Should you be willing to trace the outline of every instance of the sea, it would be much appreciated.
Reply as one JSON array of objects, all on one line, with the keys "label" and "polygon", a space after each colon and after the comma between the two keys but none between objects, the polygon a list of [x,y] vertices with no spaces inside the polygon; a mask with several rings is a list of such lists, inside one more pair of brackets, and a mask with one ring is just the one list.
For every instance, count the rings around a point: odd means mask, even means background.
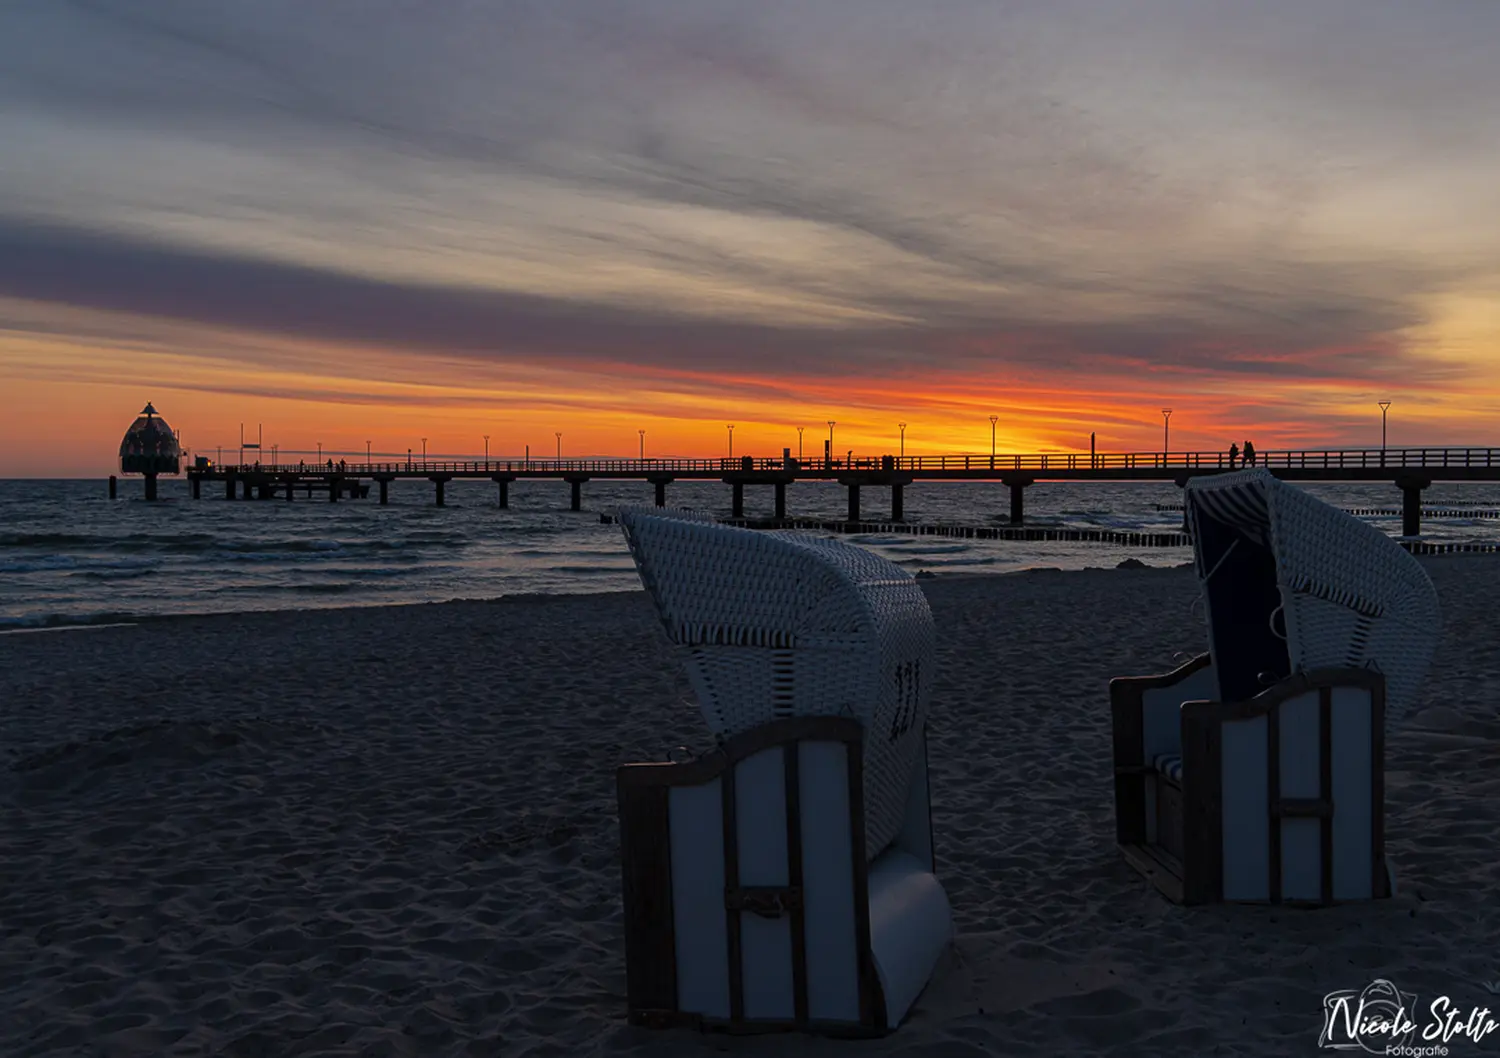
[{"label": "sea", "polygon": [[[195,502],[184,479],[161,479],[158,502],[145,502],[141,480],[125,478],[112,502],[104,480],[0,480],[0,633],[130,621],[148,616],[417,603],[539,593],[579,594],[634,589],[640,586],[619,526],[600,519],[620,504],[652,504],[653,487],[645,482],[592,481],[583,486],[583,510],[571,511],[569,486],[562,481],[522,480],[511,484],[509,507],[501,509],[493,482],[453,480],[439,509],[427,481],[394,481],[388,506],[379,505],[374,488],[368,499],[227,500],[213,488]],[[1130,558],[1154,567],[1190,562],[1191,548],[1069,542],[987,540],[867,532],[842,536],[913,571],[942,575],[1116,566]],[[1025,490],[1027,526],[1173,534],[1182,527],[1182,492],[1172,483],[1086,483],[1041,481]],[[1500,485],[1438,483],[1424,493],[1423,540],[1500,543]],[[991,527],[1008,521],[1010,491],[999,483],[917,482],[904,490],[906,522]],[[1353,511],[1391,535],[1400,533],[1400,493],[1390,484],[1305,485],[1325,501]],[[788,515],[836,520],[847,517],[846,492],[835,482],[799,482],[787,488]],[[732,490],[722,482],[680,482],[669,486],[668,503],[729,516]],[[864,488],[861,514],[869,523],[889,520],[889,490]],[[746,486],[746,516],[771,517],[773,488]]]}]

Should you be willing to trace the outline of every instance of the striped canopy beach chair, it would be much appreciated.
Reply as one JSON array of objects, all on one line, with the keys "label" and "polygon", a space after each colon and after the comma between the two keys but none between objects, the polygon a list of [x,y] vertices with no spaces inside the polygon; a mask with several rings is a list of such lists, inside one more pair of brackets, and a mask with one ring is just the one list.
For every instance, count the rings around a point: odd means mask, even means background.
[{"label": "striped canopy beach chair", "polygon": [[1436,592],[1421,565],[1385,533],[1275,478],[1268,470],[1258,469],[1190,479],[1184,494],[1208,624],[1209,651],[1169,674],[1111,681],[1118,840],[1127,859],[1172,898],[1190,903],[1220,900],[1325,903],[1390,895],[1390,879],[1384,856],[1384,733],[1387,720],[1404,718],[1418,697],[1441,628]]},{"label": "striped canopy beach chair", "polygon": [[703,514],[626,507],[617,514],[643,582],[680,657],[719,749],[692,762],[624,765],[618,773],[631,1020],[648,1025],[683,1023],[734,1028],[794,1028],[848,1034],[880,1033],[896,1027],[924,986],[953,933],[948,900],[934,873],[926,769],[925,715],[936,663],[931,612],[915,580],[900,568],[857,547],[793,532],[759,532],[719,525]]}]

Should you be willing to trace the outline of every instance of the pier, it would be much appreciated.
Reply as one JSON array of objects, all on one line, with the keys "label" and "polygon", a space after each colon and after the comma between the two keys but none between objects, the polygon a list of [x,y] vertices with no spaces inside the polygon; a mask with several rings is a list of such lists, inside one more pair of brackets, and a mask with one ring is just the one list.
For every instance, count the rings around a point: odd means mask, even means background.
[{"label": "pier", "polygon": [[[225,498],[293,499],[297,493],[325,496],[331,502],[377,493],[380,504],[388,504],[390,487],[398,481],[427,482],[437,506],[445,504],[445,484],[456,479],[493,481],[499,508],[509,507],[509,484],[522,479],[549,479],[568,484],[572,510],[582,510],[582,487],[592,480],[644,480],[655,486],[655,504],[666,507],[668,486],[678,480],[719,480],[730,487],[732,516],[743,517],[745,488],[773,488],[775,520],[787,519],[787,487],[800,481],[833,480],[847,488],[849,523],[862,523],[862,489],[890,489],[890,523],[904,521],[903,488],[917,481],[996,481],[1009,488],[1009,523],[1024,525],[1024,490],[1040,481],[1172,481],[1181,487],[1192,477],[1235,470],[1224,452],[1131,453],[1061,453],[875,457],[847,460],[744,457],[711,459],[547,459],[429,460],[221,465],[186,469],[192,497],[200,500],[205,485],[222,488]],[[1422,492],[1438,481],[1500,482],[1500,448],[1426,447],[1258,451],[1256,465],[1287,481],[1387,482],[1400,491],[1403,535],[1416,537],[1420,530]]]}]

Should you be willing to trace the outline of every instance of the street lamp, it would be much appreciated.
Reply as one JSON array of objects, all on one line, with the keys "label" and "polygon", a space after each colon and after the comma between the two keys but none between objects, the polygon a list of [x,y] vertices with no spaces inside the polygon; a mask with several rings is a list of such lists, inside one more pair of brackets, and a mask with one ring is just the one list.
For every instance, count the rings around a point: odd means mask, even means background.
[{"label": "street lamp", "polygon": [[1163,460],[1163,466],[1167,465],[1169,448],[1169,421],[1174,409],[1166,408],[1161,410],[1164,418],[1164,437]]},{"label": "street lamp", "polygon": [[1381,458],[1381,464],[1384,465],[1385,457],[1387,434],[1386,430],[1388,409],[1392,405],[1392,401],[1387,400],[1377,402],[1382,412],[1382,435]]},{"label": "street lamp", "polygon": [[644,443],[645,429],[641,427],[638,431],[640,442],[639,457],[643,462],[644,458]]},{"label": "street lamp", "polygon": [[489,445],[490,435],[483,435],[484,443],[484,449],[486,468],[489,461]]},{"label": "street lamp", "polygon": [[556,445],[556,458],[560,461],[561,457],[560,448],[560,444],[562,435],[561,431],[555,431]]},{"label": "street lamp", "polygon": [[318,456],[318,462],[321,463],[322,461],[322,450],[321,441],[317,442]]},{"label": "street lamp", "polygon": [[371,446],[372,442],[369,440],[367,440],[367,464],[371,462]]},{"label": "street lamp", "polygon": [[427,458],[427,437],[421,438],[422,450],[422,460],[425,466]]},{"label": "street lamp", "polygon": [[828,458],[829,462],[832,463],[833,453],[833,444],[835,421],[830,420],[826,423],[829,427]]},{"label": "street lamp", "polygon": [[733,436],[734,424],[726,424],[728,432],[728,452],[729,458],[733,459]]},{"label": "street lamp", "polygon": [[900,456],[904,459],[904,431],[907,425],[905,421],[897,423],[901,432],[900,441]]},{"label": "street lamp", "polygon": [[994,465],[996,449],[996,424],[998,419],[997,415],[993,414],[988,417],[992,427],[992,450],[990,464],[990,468],[993,469]]},{"label": "street lamp", "polygon": [[798,460],[801,461],[803,457],[803,426],[798,426],[797,429],[799,439],[798,450]]}]

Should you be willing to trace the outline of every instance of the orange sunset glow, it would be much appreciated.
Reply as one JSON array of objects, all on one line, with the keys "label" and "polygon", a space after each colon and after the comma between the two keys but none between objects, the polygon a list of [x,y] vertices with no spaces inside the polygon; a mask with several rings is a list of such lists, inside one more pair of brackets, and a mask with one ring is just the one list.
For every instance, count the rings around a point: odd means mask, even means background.
[{"label": "orange sunset glow", "polygon": [[[931,454],[989,451],[1024,451],[1156,450],[1169,406],[1173,450],[1379,445],[1379,400],[1389,400],[1391,445],[1493,444],[1500,399],[1500,119],[1490,104],[1500,85],[1484,41],[1496,15],[1479,5],[1315,18],[1296,4],[1208,9],[1162,0],[1118,13],[958,5],[942,19],[918,19],[901,6],[739,9],[644,5],[633,23],[580,4],[492,24],[482,12],[441,7],[392,27],[333,25],[293,4],[212,6],[129,25],[60,4],[0,15],[1,133],[21,165],[0,167],[0,370],[12,410],[0,428],[0,477],[94,476],[110,472],[120,433],[151,399],[198,455],[236,446],[241,422],[286,454],[427,451],[452,456],[553,454],[630,456],[681,456],[725,454],[759,454],[820,450],[833,419],[837,452],[886,453]],[[89,47],[119,56],[106,70],[82,58]],[[313,58],[336,37],[338,61]]]}]

